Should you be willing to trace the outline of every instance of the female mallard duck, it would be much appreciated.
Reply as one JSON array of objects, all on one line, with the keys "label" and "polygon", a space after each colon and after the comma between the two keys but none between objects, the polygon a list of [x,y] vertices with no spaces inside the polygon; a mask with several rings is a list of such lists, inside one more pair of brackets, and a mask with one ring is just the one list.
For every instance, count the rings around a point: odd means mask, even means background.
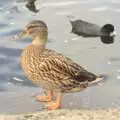
[{"label": "female mallard duck", "polygon": [[[20,61],[21,65],[22,68],[30,80],[34,83],[41,86],[42,88],[46,89],[48,94],[45,96],[37,96],[37,99],[41,101],[48,102],[47,106],[49,110],[50,109],[56,109],[60,107],[61,99],[63,93],[73,92],[77,92],[82,90],[95,83],[102,80],[103,78],[102,76],[98,76],[85,70],[84,68],[74,62],[69,58],[61,54],[49,49],[48,48],[47,50],[45,46],[48,39],[48,29],[46,24],[42,21],[38,20],[33,20],[35,21],[30,22],[25,28],[18,36],[18,38],[29,36],[32,38],[32,43],[25,48],[22,53]],[[55,101],[52,101],[54,91],[56,93],[57,93]]]}]

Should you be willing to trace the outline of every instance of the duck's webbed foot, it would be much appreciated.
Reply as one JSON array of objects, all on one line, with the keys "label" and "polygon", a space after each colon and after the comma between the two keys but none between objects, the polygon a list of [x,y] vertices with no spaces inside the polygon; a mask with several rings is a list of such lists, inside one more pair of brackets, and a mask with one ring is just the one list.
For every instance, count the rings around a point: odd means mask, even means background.
[{"label": "duck's webbed foot", "polygon": [[47,106],[46,104],[48,110],[55,110],[61,107],[61,99],[62,95],[60,94],[59,94],[56,99],[55,101],[48,102]]},{"label": "duck's webbed foot", "polygon": [[48,95],[42,96],[38,96],[40,95],[36,96],[36,100],[40,101],[41,102],[50,102],[51,101],[53,96],[53,92],[52,91],[48,91],[47,94]]}]

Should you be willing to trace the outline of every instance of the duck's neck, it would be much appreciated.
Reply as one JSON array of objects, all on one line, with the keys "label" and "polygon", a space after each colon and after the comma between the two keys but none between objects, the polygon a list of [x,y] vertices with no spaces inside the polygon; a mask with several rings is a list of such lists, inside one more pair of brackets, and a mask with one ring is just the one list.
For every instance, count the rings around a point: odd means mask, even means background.
[{"label": "duck's neck", "polygon": [[47,40],[47,38],[44,38],[36,37],[32,40],[32,44],[39,47],[45,48]]}]

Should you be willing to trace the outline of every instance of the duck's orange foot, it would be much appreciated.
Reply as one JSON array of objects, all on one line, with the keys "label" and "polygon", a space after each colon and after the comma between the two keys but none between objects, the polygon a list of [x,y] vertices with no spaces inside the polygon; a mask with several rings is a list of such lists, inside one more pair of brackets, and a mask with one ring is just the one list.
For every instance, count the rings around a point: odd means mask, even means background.
[{"label": "duck's orange foot", "polygon": [[51,97],[47,96],[38,96],[40,95],[36,96],[36,100],[42,102],[50,102],[51,101]]},{"label": "duck's orange foot", "polygon": [[41,102],[50,102],[52,100],[53,92],[51,91],[47,91],[47,95],[43,96],[38,96],[40,95],[36,96],[36,100],[37,100]]},{"label": "duck's orange foot", "polygon": [[59,103],[55,101],[53,102],[54,101],[50,102],[46,105],[48,110],[55,110],[61,107]]}]

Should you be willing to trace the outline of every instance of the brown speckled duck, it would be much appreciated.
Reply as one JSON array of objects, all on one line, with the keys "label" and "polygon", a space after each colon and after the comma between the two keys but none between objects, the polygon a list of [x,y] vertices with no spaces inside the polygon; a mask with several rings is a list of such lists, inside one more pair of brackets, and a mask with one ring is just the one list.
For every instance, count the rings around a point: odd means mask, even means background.
[{"label": "brown speckled duck", "polygon": [[[103,80],[103,76],[98,75],[98,76],[90,72],[89,72],[79,65],[74,62],[69,58],[65,56],[60,53],[55,52],[54,50],[46,49],[46,45],[48,38],[48,30],[47,25],[42,21],[38,20],[34,20],[28,24],[25,28],[18,36],[18,38],[29,36],[32,38],[32,43],[25,48],[22,53],[20,60],[21,66],[25,73],[32,82],[38,85],[40,85],[41,88],[46,89],[47,93],[47,95],[43,96],[37,96],[36,98],[40,101],[48,102],[47,107],[52,110],[59,108],[61,105],[61,98],[64,93],[73,92],[78,92],[90,86],[95,83],[97,83],[102,80]],[[53,102],[53,96],[56,96],[56,98]]]}]

